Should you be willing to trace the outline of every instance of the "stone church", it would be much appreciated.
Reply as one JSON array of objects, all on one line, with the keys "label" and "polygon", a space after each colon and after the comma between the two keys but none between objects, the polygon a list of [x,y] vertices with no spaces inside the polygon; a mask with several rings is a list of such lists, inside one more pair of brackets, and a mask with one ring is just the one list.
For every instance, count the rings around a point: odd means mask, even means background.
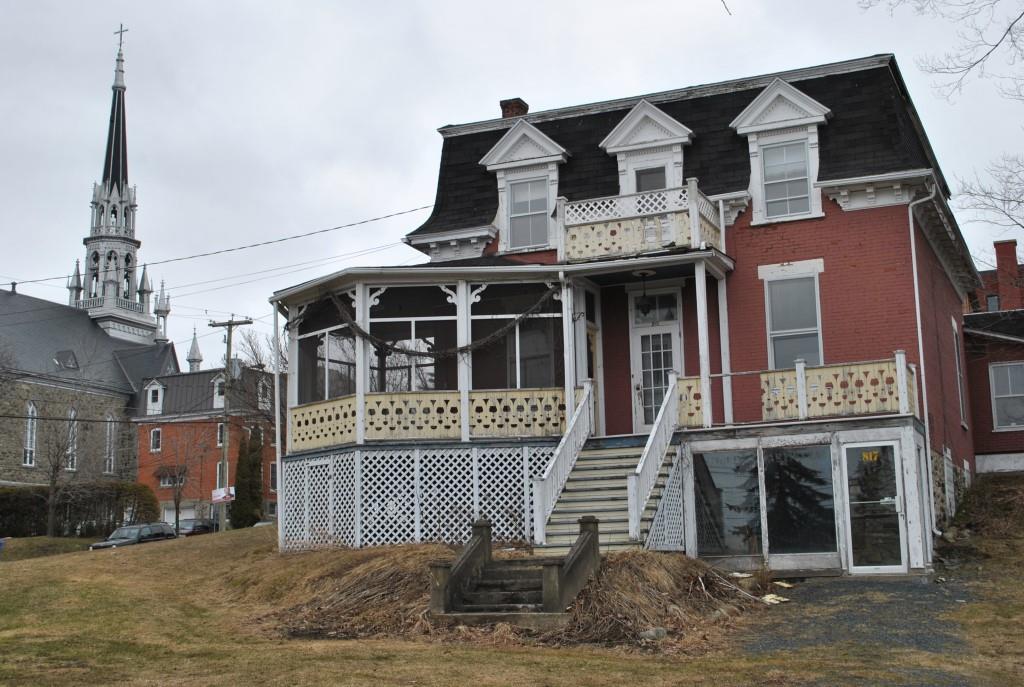
[{"label": "stone church", "polygon": [[65,305],[17,293],[17,285],[0,291],[0,486],[121,478],[135,480],[137,443],[128,420],[142,390],[142,379],[179,372],[174,344],[166,337],[170,300],[163,287],[156,294],[144,264],[140,270],[136,188],[128,181],[124,63],[123,51],[119,48],[116,59],[109,126],[101,179],[92,192],[89,233],[84,237],[84,264],[77,261],[67,285],[69,296]]}]

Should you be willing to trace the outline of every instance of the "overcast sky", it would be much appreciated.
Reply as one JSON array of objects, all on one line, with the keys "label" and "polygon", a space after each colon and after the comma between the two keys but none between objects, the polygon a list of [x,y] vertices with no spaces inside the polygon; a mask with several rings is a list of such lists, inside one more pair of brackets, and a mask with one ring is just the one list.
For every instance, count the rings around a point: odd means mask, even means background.
[{"label": "overcast sky", "polygon": [[[68,274],[84,253],[92,185],[101,175],[119,22],[125,24],[129,179],[138,189],[137,233],[143,263],[321,229],[430,204],[434,197],[443,125],[498,117],[500,98],[523,97],[534,111],[652,92],[887,52],[895,53],[944,172],[952,182],[981,169],[1000,152],[1022,150],[1021,107],[999,98],[990,82],[973,83],[952,103],[938,96],[914,61],[955,42],[955,27],[905,11],[860,10],[855,1],[728,0],[731,17],[718,0],[655,2],[388,2],[56,2],[0,0],[0,203],[4,241],[0,257],[0,282]],[[232,313],[260,318],[255,327],[270,332],[269,295],[275,290],[355,264],[406,264],[426,259],[411,248],[395,244],[428,215],[424,212],[269,247],[155,267],[150,274],[156,284],[163,278],[172,296],[171,339],[187,343],[196,325],[208,367],[221,359],[224,344],[206,322]],[[960,219],[974,255],[991,261],[994,231]],[[21,292],[66,303],[64,283],[18,286]]]}]

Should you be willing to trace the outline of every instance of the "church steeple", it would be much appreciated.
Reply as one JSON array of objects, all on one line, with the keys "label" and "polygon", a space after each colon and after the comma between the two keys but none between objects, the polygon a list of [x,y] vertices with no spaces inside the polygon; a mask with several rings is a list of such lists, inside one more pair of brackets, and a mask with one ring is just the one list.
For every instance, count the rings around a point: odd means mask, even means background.
[{"label": "church steeple", "polygon": [[[83,283],[78,291],[73,288],[78,282],[77,276],[69,286],[72,305],[87,310],[92,318],[112,336],[140,343],[152,343],[158,334],[157,314],[151,311],[149,279],[144,274],[141,280],[137,274],[137,253],[142,243],[136,238],[136,190],[128,181],[123,35],[126,30],[123,26],[117,31],[119,43],[115,64],[110,115],[101,182],[94,185],[91,206],[90,232],[83,242],[86,248]],[[166,313],[161,318],[165,326],[161,334],[165,337]]]},{"label": "church steeple", "polygon": [[189,364],[189,372],[195,372],[199,371],[203,358],[200,349],[195,329],[194,327],[192,342],[186,359]]}]

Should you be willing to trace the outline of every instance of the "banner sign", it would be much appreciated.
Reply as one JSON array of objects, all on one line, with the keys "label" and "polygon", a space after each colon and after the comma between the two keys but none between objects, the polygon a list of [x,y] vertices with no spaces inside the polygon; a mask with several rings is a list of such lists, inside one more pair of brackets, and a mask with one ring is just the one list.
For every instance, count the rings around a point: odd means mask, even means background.
[{"label": "banner sign", "polygon": [[235,498],[235,487],[231,487],[227,488],[213,489],[211,499],[212,503],[221,503],[233,501]]}]

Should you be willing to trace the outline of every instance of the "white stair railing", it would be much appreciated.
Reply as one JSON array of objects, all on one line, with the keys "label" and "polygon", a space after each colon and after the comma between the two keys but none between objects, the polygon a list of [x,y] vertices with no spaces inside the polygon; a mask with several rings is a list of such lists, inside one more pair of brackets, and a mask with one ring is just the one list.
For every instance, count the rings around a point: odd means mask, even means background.
[{"label": "white stair railing", "polygon": [[546,524],[581,450],[593,431],[593,386],[591,380],[584,380],[583,385],[583,392],[566,430],[542,476],[533,480],[533,497],[534,539],[536,544],[544,544],[546,540]]},{"label": "white stair railing", "polygon": [[628,477],[628,491],[629,535],[632,540],[639,540],[641,536],[641,518],[647,502],[656,484],[667,451],[678,423],[679,409],[679,395],[675,373],[669,373],[667,387],[664,398],[636,469]]}]

